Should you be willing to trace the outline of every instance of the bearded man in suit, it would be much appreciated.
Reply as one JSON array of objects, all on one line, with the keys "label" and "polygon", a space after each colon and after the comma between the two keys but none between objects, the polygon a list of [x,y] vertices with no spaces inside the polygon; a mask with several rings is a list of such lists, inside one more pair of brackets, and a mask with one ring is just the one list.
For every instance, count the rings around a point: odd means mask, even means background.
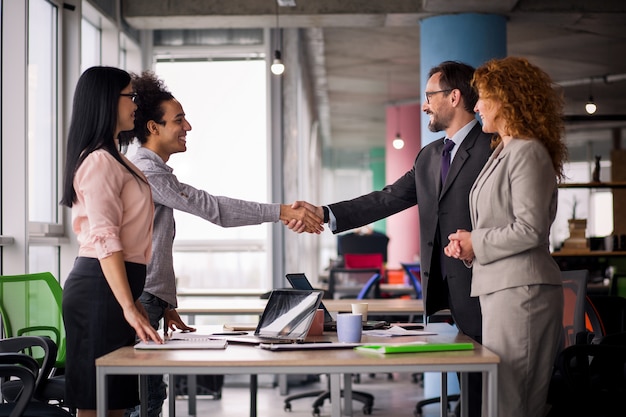
[{"label": "bearded man in suit", "polygon": [[[443,249],[448,243],[448,235],[460,229],[471,230],[471,225],[468,196],[475,179],[490,156],[490,137],[483,133],[473,110],[477,100],[477,94],[470,84],[474,71],[471,66],[458,62],[446,61],[430,70],[422,110],[429,118],[429,129],[434,132],[445,131],[445,136],[423,147],[416,157],[413,168],[392,184],[363,196],[325,206],[316,206],[303,201],[294,202],[293,208],[305,206],[324,219],[334,234],[365,225],[389,216],[418,204],[420,227],[421,274],[425,313],[426,318],[443,309],[449,309],[458,329],[476,341],[481,342],[481,313],[478,299],[470,297],[472,271],[460,261],[443,255]],[[469,416],[481,416],[481,374],[469,374]],[[449,165],[442,160],[449,155]]]}]

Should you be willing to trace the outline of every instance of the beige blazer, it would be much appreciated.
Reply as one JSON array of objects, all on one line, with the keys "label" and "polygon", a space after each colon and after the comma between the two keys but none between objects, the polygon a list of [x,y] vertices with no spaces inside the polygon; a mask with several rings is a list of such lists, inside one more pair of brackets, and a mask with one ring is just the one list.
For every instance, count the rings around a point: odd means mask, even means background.
[{"label": "beige blazer", "polygon": [[512,139],[505,148],[500,143],[477,178],[470,192],[470,206],[472,226],[472,243],[475,256],[471,296],[477,296],[517,286],[537,284],[561,284],[560,271],[549,250],[549,233],[556,214],[558,190],[555,172],[546,148],[537,140]]}]

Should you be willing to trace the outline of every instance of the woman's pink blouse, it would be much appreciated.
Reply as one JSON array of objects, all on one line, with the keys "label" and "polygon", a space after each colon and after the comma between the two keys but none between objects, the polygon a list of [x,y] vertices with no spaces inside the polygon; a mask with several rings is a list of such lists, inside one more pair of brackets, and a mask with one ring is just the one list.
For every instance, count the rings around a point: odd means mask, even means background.
[{"label": "woman's pink blouse", "polygon": [[[151,247],[154,206],[149,185],[132,174],[105,150],[98,150],[91,153],[78,168],[74,180],[77,199],[72,208],[72,226],[80,245],[79,256],[102,259],[122,250],[125,261],[148,264],[151,256]],[[123,156],[126,163],[136,171],[141,177],[146,178]]]}]

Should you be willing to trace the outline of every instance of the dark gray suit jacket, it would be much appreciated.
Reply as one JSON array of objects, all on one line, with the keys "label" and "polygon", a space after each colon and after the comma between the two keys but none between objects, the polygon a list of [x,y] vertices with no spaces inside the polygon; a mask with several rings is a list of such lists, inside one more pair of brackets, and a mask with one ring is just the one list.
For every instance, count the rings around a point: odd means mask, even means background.
[{"label": "dark gray suit jacket", "polygon": [[[459,330],[475,338],[481,336],[481,316],[478,298],[470,298],[472,272],[461,261],[443,256],[442,249],[448,242],[447,236],[459,229],[471,230],[468,192],[490,155],[490,135],[483,133],[480,124],[476,124],[464,139],[453,160],[446,181],[442,188],[440,173],[443,138],[424,147],[417,155],[413,168],[395,182],[381,190],[351,200],[329,205],[337,221],[336,233],[362,226],[391,215],[418,204],[420,223],[421,273],[425,312],[427,317],[443,309],[450,308]],[[442,255],[449,291],[445,290],[440,261]]]}]

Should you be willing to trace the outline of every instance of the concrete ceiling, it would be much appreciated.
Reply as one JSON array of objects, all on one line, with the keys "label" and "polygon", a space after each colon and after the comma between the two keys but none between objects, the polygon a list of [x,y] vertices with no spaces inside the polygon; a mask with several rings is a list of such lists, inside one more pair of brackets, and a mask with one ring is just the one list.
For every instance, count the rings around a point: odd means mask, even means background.
[{"label": "concrete ceiling", "polygon": [[[509,18],[507,40],[508,54],[526,57],[549,73],[555,82],[562,86],[566,101],[566,116],[584,116],[583,109],[591,90],[598,105],[595,120],[568,122],[568,142],[576,146],[591,140],[610,140],[615,134],[614,128],[626,128],[626,0],[460,0],[295,0],[294,7],[280,7],[280,26],[286,28],[306,28],[312,52],[319,55],[311,60],[315,66],[313,73],[324,80],[322,94],[328,99],[320,102],[320,116],[333,148],[366,149],[375,146],[383,146],[385,135],[385,106],[392,102],[419,101],[422,94],[419,87],[420,37],[420,19],[443,13],[474,12],[504,14]],[[136,29],[225,28],[276,27],[276,0],[251,0],[127,0],[122,3],[122,17]]]}]

